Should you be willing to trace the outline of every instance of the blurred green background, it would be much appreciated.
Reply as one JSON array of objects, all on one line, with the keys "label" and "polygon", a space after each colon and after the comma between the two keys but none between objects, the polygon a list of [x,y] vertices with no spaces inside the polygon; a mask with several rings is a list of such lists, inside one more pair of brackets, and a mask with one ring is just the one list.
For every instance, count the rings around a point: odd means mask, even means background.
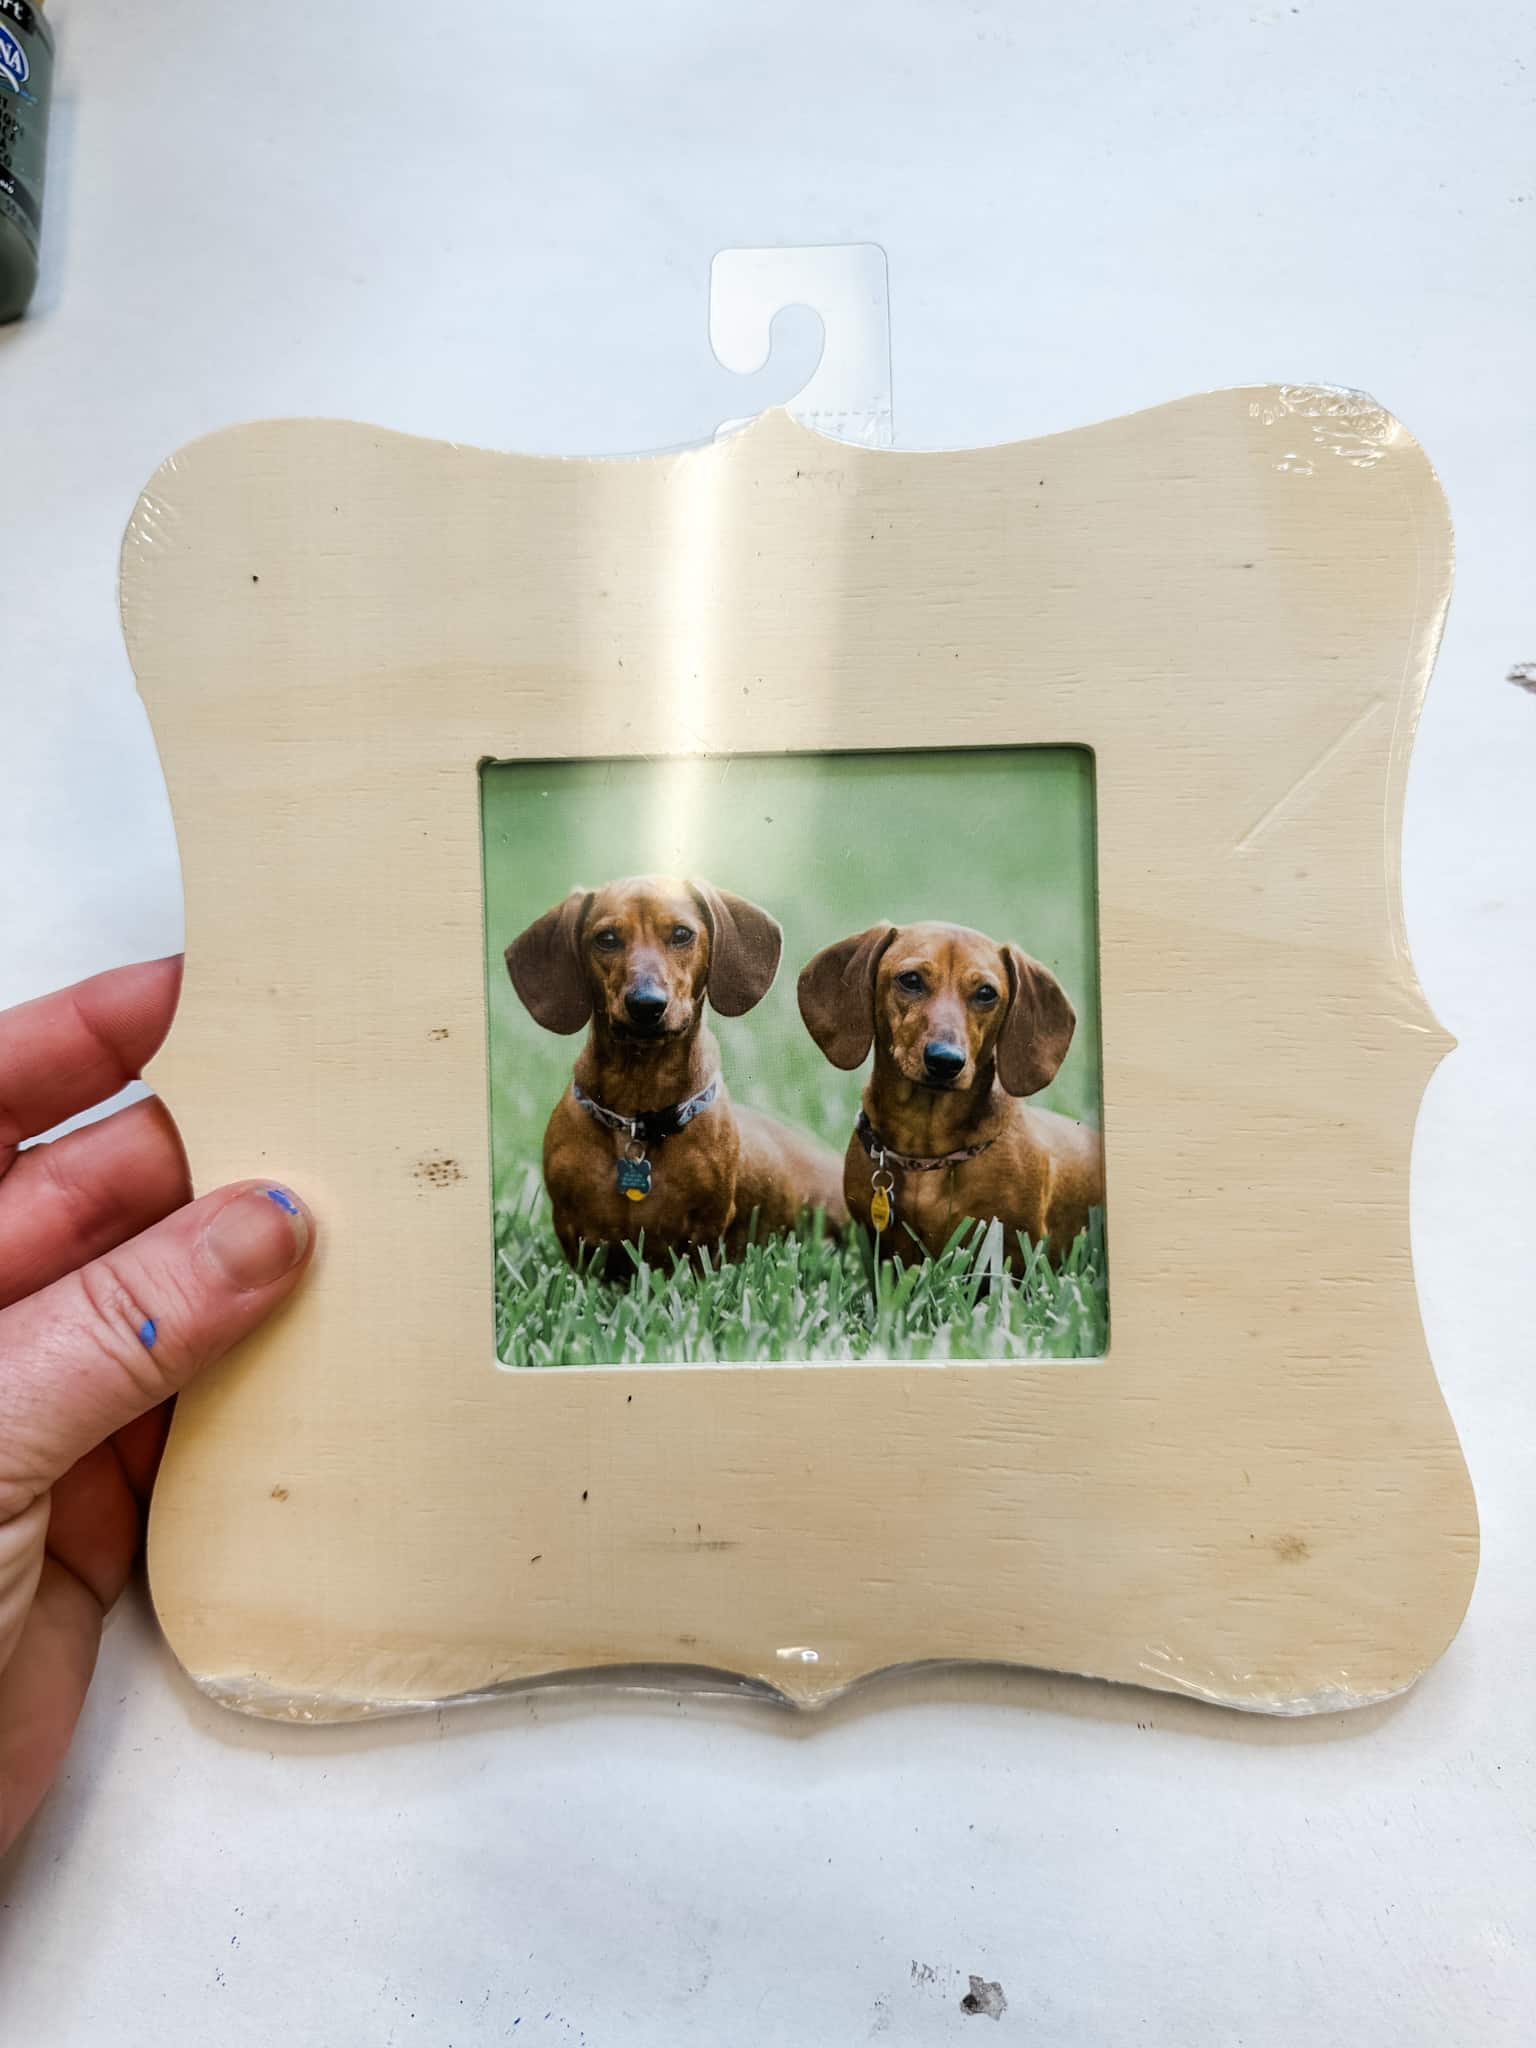
[{"label": "blurred green background", "polygon": [[481,770],[494,1199],[498,1208],[525,1198],[550,1112],[569,1080],[580,1038],[561,1039],[539,1028],[514,996],[503,959],[507,943],[570,889],[647,871],[703,878],[765,906],[785,928],[785,951],[777,981],[760,1007],[738,1020],[710,1016],[733,1096],[817,1132],[840,1153],[847,1143],[867,1073],[841,1074],[827,1063],[804,1029],[794,999],[798,971],[821,946],[879,921],[949,920],[1019,944],[1053,969],[1075,1005],[1079,1025],[1063,1070],[1037,1101],[1076,1117],[1100,1118],[1100,1077],[1092,755],[1086,748],[489,764]]}]

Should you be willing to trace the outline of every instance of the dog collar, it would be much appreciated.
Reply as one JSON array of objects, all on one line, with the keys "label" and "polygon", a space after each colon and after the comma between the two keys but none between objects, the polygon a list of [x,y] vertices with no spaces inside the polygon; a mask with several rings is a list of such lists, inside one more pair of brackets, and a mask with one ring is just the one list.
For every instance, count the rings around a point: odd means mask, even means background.
[{"label": "dog collar", "polygon": [[721,1084],[718,1073],[703,1089],[682,1103],[628,1117],[613,1111],[590,1096],[574,1080],[571,1087],[574,1099],[590,1117],[604,1128],[620,1133],[643,1145],[653,1145],[679,1133],[715,1101]]},{"label": "dog collar", "polygon": [[879,1165],[893,1165],[904,1171],[925,1172],[964,1162],[980,1155],[996,1142],[996,1136],[967,1147],[934,1157],[905,1155],[891,1148],[874,1128],[866,1112],[861,1109],[856,1124],[856,1132],[867,1153]]}]

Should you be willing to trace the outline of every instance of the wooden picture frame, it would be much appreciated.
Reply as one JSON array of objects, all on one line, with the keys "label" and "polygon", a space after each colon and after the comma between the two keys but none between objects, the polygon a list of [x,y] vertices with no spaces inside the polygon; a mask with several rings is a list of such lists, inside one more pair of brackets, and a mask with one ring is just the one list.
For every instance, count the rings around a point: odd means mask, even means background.
[{"label": "wooden picture frame", "polygon": [[[152,1075],[183,1127],[198,1186],[266,1172],[304,1191],[322,1225],[315,1271],[282,1317],[182,1399],[154,1502],[149,1566],[156,1605],[176,1655],[206,1692],[252,1712],[326,1720],[390,1711],[568,1674],[672,1668],[814,1704],[876,1670],[931,1659],[989,1660],[1093,1674],[1267,1712],[1300,1713],[1376,1701],[1412,1683],[1455,1633],[1476,1571],[1476,1517],[1463,1461],[1424,1348],[1411,1271],[1407,1201],[1414,1113],[1448,1043],[1416,988],[1400,920],[1397,843],[1409,746],[1449,595],[1452,544],[1442,495],[1422,451],[1391,416],[1347,393],[1272,388],[1207,395],[1033,443],[939,454],[855,450],[773,415],[711,446],[643,460],[552,460],[491,453],[332,422],[269,422],[221,432],[178,453],[147,486],[125,540],[122,605],[132,662],[167,769],[186,879],[187,967],[180,1016]],[[1101,1362],[496,1372],[489,1361],[489,1210],[477,763],[488,758],[875,750],[927,737],[923,693],[941,677],[949,746],[1088,745],[1095,755],[1112,1341]]]}]

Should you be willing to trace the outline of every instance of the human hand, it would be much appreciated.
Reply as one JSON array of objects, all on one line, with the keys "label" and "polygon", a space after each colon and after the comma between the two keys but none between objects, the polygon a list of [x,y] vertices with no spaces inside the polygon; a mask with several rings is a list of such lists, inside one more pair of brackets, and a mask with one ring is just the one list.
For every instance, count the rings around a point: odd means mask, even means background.
[{"label": "human hand", "polygon": [[262,1323],[291,1292],[305,1268],[313,1235],[308,1211],[273,1182],[240,1182],[191,1202],[186,1162],[174,1124],[158,1100],[143,1100],[46,1145],[18,1151],[19,1143],[110,1097],[138,1072],[166,1035],[180,988],[181,960],[174,958],[106,973],[0,1015],[0,1854],[15,1839],[47,1789],[68,1746],[94,1665],[103,1618],[126,1584],[141,1541],[148,1494],[168,1426],[168,1399],[196,1373]]}]

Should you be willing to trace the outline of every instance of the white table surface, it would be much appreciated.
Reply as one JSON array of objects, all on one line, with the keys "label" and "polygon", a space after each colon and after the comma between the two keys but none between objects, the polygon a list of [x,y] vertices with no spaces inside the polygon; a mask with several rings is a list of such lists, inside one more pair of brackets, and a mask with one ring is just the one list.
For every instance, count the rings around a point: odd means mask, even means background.
[{"label": "white table surface", "polygon": [[[1419,435],[1445,479],[1459,535],[1458,589],[1411,776],[1405,890],[1419,976],[1459,1047],[1433,1079],[1417,1129],[1413,1232],[1425,1321],[1483,1505],[1483,1571],[1466,1629],[1442,1665],[1401,1702],[1339,1719],[1275,1723],[1063,1678],[936,1675],[884,1683],[818,1718],[662,1696],[547,1695],[367,1729],[308,1732],[244,1721],[203,1704],[161,1649],[140,1596],[116,1613],[67,1777],[0,1875],[0,2039],[37,2048],[157,2044],[826,2043],[1015,2039],[1036,2048],[1292,2048],[1297,2039],[1491,2047],[1531,2041],[1536,2011],[1532,1742],[1532,1398],[1536,701],[1504,678],[1536,653],[1531,597],[1534,30],[1517,2],[1161,7],[1133,4],[625,5],[329,0],[287,9],[60,0],[61,81],[44,284],[33,318],[0,339],[6,489],[0,617],[0,1003],[179,943],[179,883],[163,790],[118,633],[115,552],[134,494],[166,452],[207,429],[261,414],[342,414],[472,443],[539,451],[632,451],[688,441],[800,381],[730,378],[707,352],[708,260],[728,243],[879,241],[891,258],[897,440],[927,447],[1027,437],[1223,384],[1317,380],[1367,387]],[[1000,2021],[961,2012],[972,1971],[1005,1987]]]}]

